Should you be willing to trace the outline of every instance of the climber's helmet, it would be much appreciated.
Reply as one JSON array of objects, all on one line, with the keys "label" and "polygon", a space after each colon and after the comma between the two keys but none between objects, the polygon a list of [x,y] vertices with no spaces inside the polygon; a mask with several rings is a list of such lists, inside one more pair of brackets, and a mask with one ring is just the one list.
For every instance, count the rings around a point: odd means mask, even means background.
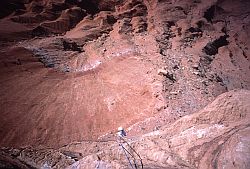
[{"label": "climber's helmet", "polygon": [[123,127],[118,127],[118,131],[123,131],[124,130]]},{"label": "climber's helmet", "polygon": [[125,130],[121,127],[118,128],[118,133],[117,133],[119,137],[123,137],[127,135],[126,134]]}]

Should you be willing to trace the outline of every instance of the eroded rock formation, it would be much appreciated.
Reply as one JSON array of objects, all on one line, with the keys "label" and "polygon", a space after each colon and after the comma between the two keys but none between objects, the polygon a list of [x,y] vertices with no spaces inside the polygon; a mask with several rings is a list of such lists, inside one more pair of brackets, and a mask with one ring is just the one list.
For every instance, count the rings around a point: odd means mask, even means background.
[{"label": "eroded rock formation", "polygon": [[[178,1],[174,0],[131,0],[125,1],[97,0],[57,0],[12,0],[7,2],[1,2],[0,29],[0,72],[1,94],[0,146],[4,147],[1,152],[2,161],[9,161],[8,165],[39,168],[49,166],[55,168],[64,168],[70,165],[93,166],[100,165],[107,168],[112,167],[120,168],[128,166],[117,144],[111,141],[99,143],[101,139],[115,140],[110,133],[114,133],[116,128],[121,125],[127,128],[129,138],[136,138],[130,142],[142,156],[146,165],[151,168],[248,168],[249,145],[249,115],[249,106],[248,102],[250,83],[249,41],[250,1],[212,0],[213,1],[198,0]],[[237,92],[233,89],[245,89]],[[219,95],[228,92],[216,99]],[[76,165],[75,160],[80,160]],[[8,159],[15,157],[13,161]],[[212,105],[206,106],[213,101]]]}]

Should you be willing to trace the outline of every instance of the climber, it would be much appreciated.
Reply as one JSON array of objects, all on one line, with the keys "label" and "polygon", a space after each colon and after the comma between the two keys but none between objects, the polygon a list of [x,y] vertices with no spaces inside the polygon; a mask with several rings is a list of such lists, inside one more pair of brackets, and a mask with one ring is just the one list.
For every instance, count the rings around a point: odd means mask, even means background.
[{"label": "climber", "polygon": [[140,163],[141,168],[143,169],[143,164],[141,158],[138,153],[134,150],[124,138],[126,135],[126,133],[124,129],[122,128],[124,127],[119,127],[118,130],[117,134],[118,136],[118,140],[117,140],[119,144],[119,146],[122,150],[124,153],[124,154],[128,161],[131,168],[132,169],[138,169],[139,165],[138,166],[138,161],[135,156],[136,154],[139,157]]},{"label": "climber", "polygon": [[126,132],[125,131],[122,127],[118,127],[118,133],[117,133],[120,138],[124,138],[122,137],[126,136]]}]

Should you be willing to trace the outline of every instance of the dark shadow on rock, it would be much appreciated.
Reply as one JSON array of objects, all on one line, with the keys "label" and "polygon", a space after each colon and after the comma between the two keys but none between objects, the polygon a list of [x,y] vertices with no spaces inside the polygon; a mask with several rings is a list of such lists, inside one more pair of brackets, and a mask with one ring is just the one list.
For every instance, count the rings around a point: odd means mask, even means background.
[{"label": "dark shadow on rock", "polygon": [[218,53],[218,49],[223,46],[225,46],[229,44],[228,40],[227,42],[228,35],[223,35],[225,36],[222,36],[212,42],[210,42],[203,48],[203,52],[207,53],[206,54],[211,56],[212,55],[216,55]]}]

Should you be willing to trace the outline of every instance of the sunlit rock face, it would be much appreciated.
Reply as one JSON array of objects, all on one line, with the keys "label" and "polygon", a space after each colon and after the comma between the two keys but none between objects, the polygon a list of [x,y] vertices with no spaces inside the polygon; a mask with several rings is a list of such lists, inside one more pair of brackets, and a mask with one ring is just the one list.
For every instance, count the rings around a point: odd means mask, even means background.
[{"label": "sunlit rock face", "polygon": [[[75,141],[86,139],[96,139],[105,133],[113,131],[120,125],[128,127],[164,111],[165,101],[161,93],[162,87],[162,77],[157,75],[158,64],[161,64],[161,59],[158,53],[158,48],[153,36],[147,33],[148,26],[147,21],[147,6],[142,2],[116,2],[113,8],[109,8],[106,1],[98,3],[93,1],[30,1],[22,3],[24,8],[13,9],[12,13],[4,17],[1,21],[1,43],[3,47],[1,61],[1,81],[3,85],[1,92],[1,112],[4,116],[1,124],[2,130],[0,144],[4,146],[46,145],[56,147]],[[147,130],[155,128],[150,126]]]},{"label": "sunlit rock face", "polygon": [[[31,146],[41,155],[46,152],[40,152],[38,146],[48,146],[57,149],[49,152],[52,159],[62,158],[55,167],[64,168],[74,163],[76,159],[68,160],[68,153],[62,155],[62,146],[67,146],[63,151],[81,152],[77,159],[82,158],[114,143],[109,142],[105,145],[92,142],[98,139],[111,140],[115,139],[112,135],[120,125],[127,129],[128,137],[135,138],[147,137],[143,135],[151,131],[166,133],[160,136],[168,140],[150,135],[146,139],[154,139],[155,144],[160,143],[166,147],[162,150],[149,143],[154,153],[150,154],[140,146],[142,142],[138,141],[135,145],[142,154],[146,153],[144,158],[152,162],[147,164],[152,168],[162,167],[193,168],[245,168],[249,166],[248,152],[249,133],[247,120],[249,116],[236,113],[248,110],[246,99],[250,85],[249,39],[250,1],[214,0],[210,1],[200,0],[177,1],[171,0],[76,0],[72,1],[68,0],[13,0],[0,2],[0,81],[1,85],[0,92],[0,147],[17,147]],[[102,156],[101,166],[108,167],[126,168],[125,162],[111,153],[111,160],[104,155],[90,156],[81,163],[96,166],[85,162],[97,161]],[[217,99],[215,109],[207,106],[221,94],[231,91],[234,100],[230,101],[230,94],[220,96],[228,99]],[[33,149],[29,148],[16,154],[15,157],[22,155],[24,161],[31,165],[28,155]],[[7,149],[3,153],[10,165],[22,165],[17,161],[11,161],[8,155],[13,154],[13,150]],[[36,168],[50,166],[47,158],[40,163],[36,163]],[[223,124],[227,118],[233,120],[233,124]],[[215,110],[225,103],[223,112]],[[69,146],[74,142],[79,142],[79,146]],[[215,118],[222,113],[221,121]],[[245,89],[235,93],[234,89]],[[235,161],[230,163],[224,161]]]}]

